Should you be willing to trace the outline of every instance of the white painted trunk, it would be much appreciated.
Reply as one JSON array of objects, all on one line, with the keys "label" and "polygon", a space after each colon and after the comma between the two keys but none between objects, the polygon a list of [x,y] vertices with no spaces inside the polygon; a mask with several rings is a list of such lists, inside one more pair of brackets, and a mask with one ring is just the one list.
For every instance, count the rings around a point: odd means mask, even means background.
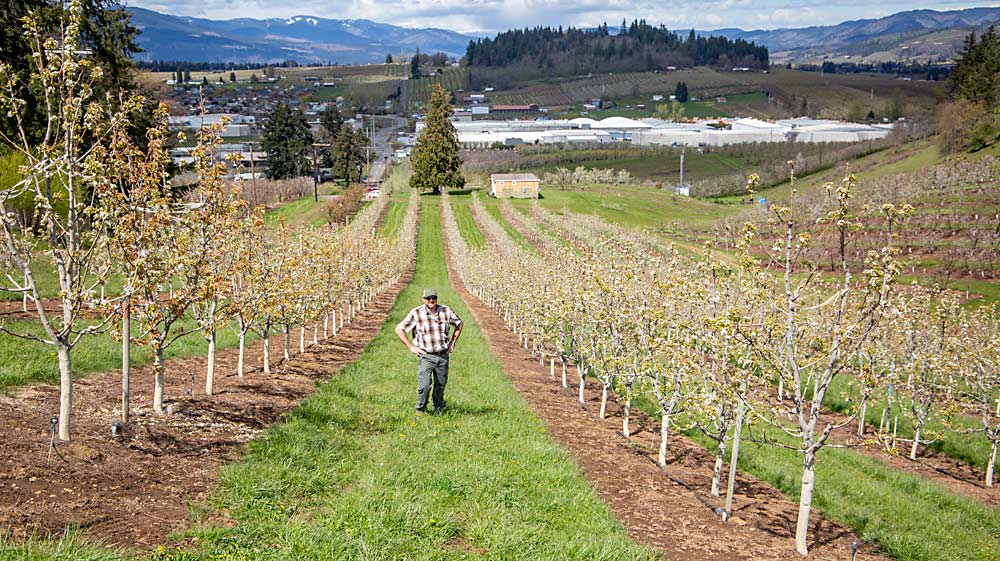
[{"label": "white painted trunk", "polygon": [[858,424],[857,436],[861,437],[864,435],[865,423],[865,418],[867,407],[867,402],[863,402],[859,411]]},{"label": "white painted trunk", "polygon": [[206,384],[206,395],[210,396],[214,394],[215,361],[216,351],[216,333],[213,329],[208,338],[208,352],[207,361]]},{"label": "white painted trunk", "polygon": [[271,371],[270,366],[270,348],[269,329],[265,328],[263,335],[263,372],[266,374],[270,374]]},{"label": "white painted trunk", "polygon": [[724,433],[723,433],[717,443],[717,447],[711,486],[711,494],[716,497],[721,496],[721,476],[724,465],[725,445]]},{"label": "white painted trunk", "polygon": [[606,416],[606,412],[608,397],[609,389],[609,385],[606,383],[604,383],[602,388],[601,401],[599,416],[603,420]]},{"label": "white painted trunk", "polygon": [[666,456],[668,447],[669,435],[669,430],[671,419],[669,414],[663,414],[661,418],[661,434],[658,458],[658,462],[660,466],[666,466]]},{"label": "white painted trunk", "polygon": [[291,339],[291,330],[289,325],[285,323],[283,333],[283,358],[285,361],[290,360],[291,356],[291,351],[290,347]]},{"label": "white painted trunk", "polygon": [[329,337],[329,330],[330,314],[324,314],[323,325],[323,338],[325,339]]},{"label": "white painted trunk", "polygon": [[60,376],[60,402],[58,424],[58,435],[60,440],[69,442],[71,435],[72,395],[72,375],[71,348],[65,344],[57,343],[56,346]]},{"label": "white painted trunk", "polygon": [[319,329],[318,325],[314,325],[313,329],[312,344],[314,345],[318,344],[318,337]]},{"label": "white painted trunk", "polygon": [[779,377],[778,392],[778,397],[779,401],[784,401],[784,389],[783,378]]},{"label": "white painted trunk", "polygon": [[238,355],[237,374],[241,379],[244,375],[245,345],[246,334],[241,324],[241,328],[239,334],[239,344]]},{"label": "white painted trunk", "polygon": [[130,403],[130,306],[127,301],[123,308],[122,331],[122,386],[121,419],[123,424],[129,423]]},{"label": "white painted trunk", "polygon": [[164,404],[165,376],[165,367],[162,348],[158,347],[154,353],[154,386],[153,409],[156,414],[161,415],[165,415]]},{"label": "white painted trunk", "polygon": [[336,310],[332,310],[331,312],[332,320],[332,336],[336,336],[338,331],[337,322],[337,315]]},{"label": "white painted trunk", "polygon": [[796,528],[796,549],[799,554],[803,556],[808,556],[808,550],[807,542],[810,511],[815,480],[814,468],[815,458],[815,452],[806,452],[804,456],[804,466],[802,480],[800,502]]},{"label": "white painted trunk", "polygon": [[550,378],[553,379],[555,378],[555,369],[554,358],[550,358],[550,369],[549,367]]},{"label": "white painted trunk", "polygon": [[994,485],[994,477],[995,465],[998,452],[998,441],[994,439],[991,444],[991,451],[987,466],[985,481],[985,485],[991,489]]},{"label": "white painted trunk", "polygon": [[300,354],[305,351],[305,333],[306,329],[305,326],[301,326],[300,328],[299,349]]},{"label": "white painted trunk", "polygon": [[622,433],[626,438],[630,437],[630,420],[631,398],[631,389],[629,386],[626,390],[626,396],[623,409],[622,422]]},{"label": "white painted trunk", "polygon": [[916,461],[921,432],[921,428],[917,428],[915,431],[914,437],[910,452],[909,458]]},{"label": "white painted trunk", "polygon": [[[581,403],[585,403],[585,393],[586,371],[584,367],[580,364],[577,364],[577,367],[579,379],[578,400]],[[565,375],[565,364],[564,362],[563,367],[564,377]]]}]

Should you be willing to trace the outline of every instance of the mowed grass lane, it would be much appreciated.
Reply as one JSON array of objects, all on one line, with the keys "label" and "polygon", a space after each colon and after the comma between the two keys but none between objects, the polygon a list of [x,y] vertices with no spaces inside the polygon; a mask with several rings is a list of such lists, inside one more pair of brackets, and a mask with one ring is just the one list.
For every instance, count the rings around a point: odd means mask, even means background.
[{"label": "mowed grass lane", "polygon": [[[402,292],[382,330],[358,359],[325,384],[286,419],[251,445],[245,461],[225,467],[212,506],[226,511],[235,523],[230,527],[204,526],[186,537],[197,537],[198,551],[172,554],[175,559],[464,559],[482,557],[497,559],[655,559],[655,552],[634,544],[587,483],[570,457],[546,435],[544,425],[532,415],[490,353],[482,333],[450,285],[444,263],[438,198],[427,196],[422,201],[417,267],[412,284]],[[450,410],[442,415],[419,415],[414,412],[416,360],[398,340],[392,328],[420,301],[420,291],[427,286],[437,287],[442,300],[467,321],[452,365],[447,395]]]}]

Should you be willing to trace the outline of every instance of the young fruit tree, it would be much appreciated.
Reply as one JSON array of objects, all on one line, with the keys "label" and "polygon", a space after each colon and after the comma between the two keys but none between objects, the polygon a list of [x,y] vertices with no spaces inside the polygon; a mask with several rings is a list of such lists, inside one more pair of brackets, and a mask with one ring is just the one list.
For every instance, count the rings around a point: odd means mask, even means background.
[{"label": "young fruit tree", "polygon": [[[799,509],[795,535],[796,549],[803,556],[808,554],[807,537],[815,480],[817,453],[827,444],[832,431],[853,421],[858,411],[832,419],[821,419],[823,401],[837,376],[850,375],[856,366],[852,359],[871,337],[889,302],[899,268],[890,242],[879,250],[869,250],[858,281],[849,263],[847,253],[852,237],[865,226],[862,215],[850,205],[857,181],[850,175],[838,185],[829,183],[824,187],[828,195],[825,207],[817,209],[796,208],[794,164],[790,162],[792,184],[789,206],[773,205],[771,224],[777,232],[772,245],[764,250],[770,259],[758,262],[759,274],[754,275],[763,290],[772,294],[767,311],[772,323],[783,326],[775,344],[769,344],[773,339],[751,331],[743,332],[746,342],[765,367],[782,380],[793,406],[786,411],[782,405],[759,411],[761,419],[799,442],[792,447],[802,454],[803,464]],[[813,243],[828,244],[825,250],[833,252],[839,281],[828,284],[821,282],[819,259],[813,260],[810,253]],[[766,272],[768,263],[776,264],[780,275],[777,279]],[[814,212],[816,229],[804,226],[809,211]],[[748,223],[748,235],[755,227]]]},{"label": "young fruit tree", "polygon": [[[107,282],[110,265],[107,254],[108,217],[102,196],[105,191],[114,189],[111,177],[123,163],[113,145],[123,140],[132,115],[141,107],[141,97],[99,99],[94,93],[94,84],[102,78],[104,71],[91,60],[83,45],[81,26],[84,18],[82,2],[70,2],[65,20],[53,36],[36,19],[27,18],[23,24],[32,49],[30,87],[41,103],[39,108],[46,124],[40,139],[33,138],[26,118],[28,101],[18,95],[22,86],[12,68],[0,59],[0,107],[15,125],[12,130],[0,131],[3,149],[23,155],[22,179],[0,193],[0,261],[4,265],[2,290],[22,295],[32,304],[42,331],[3,324],[0,328],[5,333],[53,346],[58,362],[60,397],[58,421],[58,438],[67,442],[71,436],[72,388],[72,351],[84,336],[101,332],[109,320],[86,321],[84,310],[102,300],[98,292]],[[37,230],[20,229],[11,208],[20,201],[31,205],[37,217]],[[53,269],[59,285],[58,294],[42,294],[37,276],[46,269]]]},{"label": "young fruit tree", "polygon": [[985,485],[992,488],[995,484],[995,469],[1000,441],[1000,308],[995,304],[991,306],[983,306],[971,313],[967,320],[970,340],[980,343],[972,346],[970,357],[963,361],[963,377],[960,394],[966,410],[973,412],[979,418],[981,426],[962,430],[966,432],[982,432],[990,443],[990,451],[986,462]]}]

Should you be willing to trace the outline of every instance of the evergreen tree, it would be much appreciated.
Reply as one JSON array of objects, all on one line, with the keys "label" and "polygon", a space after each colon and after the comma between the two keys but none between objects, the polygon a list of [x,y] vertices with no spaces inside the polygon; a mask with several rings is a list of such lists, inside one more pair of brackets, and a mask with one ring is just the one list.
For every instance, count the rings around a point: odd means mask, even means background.
[{"label": "evergreen tree", "polygon": [[950,89],[953,97],[965,99],[974,103],[984,102],[988,108],[997,103],[998,78],[1000,80],[1000,38],[997,34],[995,27],[991,26],[978,40],[974,32],[969,34],[959,55],[949,79]]},{"label": "evergreen tree", "polygon": [[208,84],[207,75],[202,77],[202,84],[203,86],[207,86]]},{"label": "evergreen tree", "polygon": [[419,137],[411,157],[413,172],[409,182],[412,188],[423,190],[431,190],[438,195],[442,189],[458,189],[464,187],[465,181],[461,168],[462,164],[459,154],[459,146],[456,131],[450,120],[452,109],[446,93],[440,84],[435,84],[432,94],[424,128]]},{"label": "evergreen tree", "polygon": [[674,97],[677,101],[683,103],[687,102],[689,97],[688,90],[687,86],[685,82],[678,82],[675,87]]},{"label": "evergreen tree", "polygon": [[312,174],[312,167],[308,159],[312,151],[312,136],[304,114],[299,110],[282,103],[277,105],[271,114],[264,130],[262,146],[267,155],[268,166],[267,177],[273,179],[283,179],[303,176]]},{"label": "evergreen tree", "polygon": [[391,54],[392,53],[387,53],[386,57],[385,58],[385,63],[388,64],[392,64],[393,62],[393,58]]},{"label": "evergreen tree", "polygon": [[235,72],[230,71],[229,79],[231,83],[235,83],[237,80]]},{"label": "evergreen tree", "polygon": [[410,75],[411,79],[419,79],[421,75],[420,72],[420,53],[418,48],[415,53],[410,62]]},{"label": "evergreen tree", "polygon": [[331,143],[335,142],[344,123],[343,117],[338,109],[333,106],[328,106],[320,116],[320,124],[322,133],[324,137],[323,140]]}]

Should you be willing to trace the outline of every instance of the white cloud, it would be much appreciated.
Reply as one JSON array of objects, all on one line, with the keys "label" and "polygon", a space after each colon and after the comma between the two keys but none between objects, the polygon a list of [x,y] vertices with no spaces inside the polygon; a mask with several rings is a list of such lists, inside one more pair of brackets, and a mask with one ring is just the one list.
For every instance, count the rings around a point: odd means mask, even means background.
[{"label": "white cloud", "polygon": [[873,6],[870,0],[705,0],[697,3],[681,0],[440,0],[303,0],[293,3],[280,3],[264,0],[128,0],[129,5],[148,8],[164,13],[218,19],[246,17],[261,19],[306,15],[339,19],[367,19],[411,27],[437,27],[466,32],[475,31],[495,32],[511,28],[542,25],[591,27],[605,22],[615,26],[624,18],[629,21],[642,17],[651,23],[680,29],[695,28],[742,27],[746,29],[832,25],[847,20],[879,17],[900,11],[922,8],[943,10],[1000,5],[998,1],[934,0],[917,5],[905,0],[887,0]]}]

